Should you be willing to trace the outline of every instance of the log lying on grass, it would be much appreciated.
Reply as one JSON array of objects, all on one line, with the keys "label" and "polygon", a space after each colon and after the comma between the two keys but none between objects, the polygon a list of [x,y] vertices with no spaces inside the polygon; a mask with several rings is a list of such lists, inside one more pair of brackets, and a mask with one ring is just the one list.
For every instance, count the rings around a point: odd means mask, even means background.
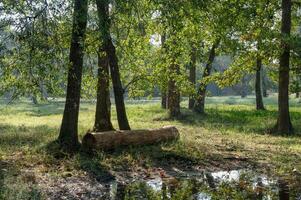
[{"label": "log lying on grass", "polygon": [[135,146],[153,144],[175,140],[179,138],[179,132],[176,127],[172,126],[167,126],[159,129],[145,130],[118,131],[113,131],[94,133],[87,133],[84,137],[82,143],[84,148],[89,150],[93,149],[100,150],[111,150],[119,147],[126,146]]}]

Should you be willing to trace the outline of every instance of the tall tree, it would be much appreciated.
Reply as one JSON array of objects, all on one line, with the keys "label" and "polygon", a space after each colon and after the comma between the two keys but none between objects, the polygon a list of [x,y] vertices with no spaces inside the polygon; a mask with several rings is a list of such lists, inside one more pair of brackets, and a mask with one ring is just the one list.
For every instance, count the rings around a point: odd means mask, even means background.
[{"label": "tall tree", "polygon": [[[203,81],[202,81],[199,87],[193,110],[197,113],[203,114],[205,111],[205,102],[207,87],[207,83],[206,83]],[[216,55],[216,50],[218,47],[220,43],[220,39],[217,39],[212,46],[209,53],[209,57],[206,66],[205,66],[202,78],[203,80],[211,74],[212,66],[213,63]]]},{"label": "tall tree", "polygon": [[74,3],[73,26],[71,40],[71,44],[69,57],[70,65],[68,69],[68,75],[67,94],[64,112],[61,127],[59,136],[58,140],[67,147],[71,150],[76,148],[79,144],[78,139],[78,118],[80,102],[80,96],[82,73],[84,51],[85,37],[87,22],[88,0],[75,0]]},{"label": "tall tree", "polygon": [[162,11],[162,17],[165,17],[166,21],[165,26],[167,35],[168,35],[166,43],[167,43],[167,51],[166,51],[168,59],[167,66],[168,66],[167,73],[168,86],[167,93],[167,105],[168,109],[169,117],[173,119],[178,118],[181,114],[180,106],[181,94],[181,85],[179,80],[182,74],[181,71],[181,66],[183,67],[181,60],[181,55],[183,54],[183,50],[180,47],[182,42],[179,38],[181,37],[182,32],[184,29],[185,25],[184,21],[185,17],[183,10],[186,8],[185,3],[187,2],[179,1],[174,2],[166,1],[162,4],[166,10]]},{"label": "tall tree", "polygon": [[169,111],[169,117],[173,119],[174,118],[178,118],[180,115],[181,114],[180,109],[180,91],[176,84],[176,81],[175,76],[179,74],[179,67],[178,65],[173,63],[170,67],[170,70],[173,75],[171,76],[168,82],[168,94],[167,99],[168,97],[167,104]]},{"label": "tall tree", "polygon": [[111,75],[113,86],[114,91],[115,101],[117,116],[119,127],[122,130],[130,130],[130,126],[127,117],[125,105],[124,100],[124,90],[121,82],[118,62],[118,58],[116,54],[116,49],[113,43],[112,38],[110,32],[110,27],[111,25],[109,15],[109,4],[108,0],[96,0],[99,19],[100,23],[100,27],[102,27],[102,39],[104,47],[104,49],[108,57]]},{"label": "tall tree", "polygon": [[262,91],[262,59],[258,56],[256,63],[256,75],[255,86],[256,102],[256,109],[259,110],[265,110],[263,102]]},{"label": "tall tree", "polygon": [[[197,58],[196,48],[194,47],[192,47],[191,57],[189,72],[189,80],[191,83],[194,88],[196,84],[196,56]],[[195,100],[194,96],[190,96],[189,99],[189,101],[188,108],[192,110],[194,106],[195,102]]]},{"label": "tall tree", "polygon": [[161,108],[163,109],[167,109],[167,95],[165,90],[164,90],[162,91],[161,92]]},{"label": "tall tree", "polygon": [[[166,109],[167,109],[167,99],[168,101],[166,89],[162,89],[161,94],[161,108]],[[166,36],[165,32],[164,32],[161,37],[161,47],[164,51],[165,46]]]},{"label": "tall tree", "polygon": [[266,73],[262,68],[262,88],[263,92],[262,90],[263,96],[264,97],[266,97],[264,98],[268,97],[267,79],[268,79],[268,78]]},{"label": "tall tree", "polygon": [[98,54],[98,75],[97,92],[97,96],[96,111],[95,116],[94,131],[98,131],[97,132],[113,130],[114,129],[111,122],[111,103],[110,99],[109,76],[109,63],[108,58],[106,54],[100,46]]},{"label": "tall tree", "polygon": [[[177,78],[180,74],[180,66],[178,62],[177,64],[177,60],[179,57],[179,53],[177,50],[173,50],[169,47],[168,51],[169,51],[171,58],[171,62],[169,63],[168,74],[169,72],[168,79],[167,99],[167,103],[169,118],[173,119],[177,118],[181,115],[180,104],[181,97],[180,96],[180,89],[177,83]],[[177,46],[177,38],[175,37],[169,37],[170,41],[172,45]],[[176,32],[177,31],[173,30],[171,31],[175,36]]]},{"label": "tall tree", "polygon": [[[110,90],[109,63],[109,59],[107,54],[105,51],[104,43],[103,38],[105,37],[101,34],[105,33],[102,31],[103,27],[103,20],[100,18],[102,17],[98,11],[99,31],[100,39],[99,43],[100,43],[99,47],[98,56],[98,73],[97,92],[97,96],[96,111],[95,116],[94,131],[100,132],[103,131],[109,131],[114,129],[112,124],[111,121],[111,107],[110,94]],[[106,12],[108,12],[108,7],[106,7]]]},{"label": "tall tree", "polygon": [[288,38],[290,37],[291,29],[291,22],[292,0],[282,0],[282,17],[281,32],[282,36],[281,41],[281,53],[280,57],[279,76],[279,83],[278,106],[278,118],[277,123],[275,128],[276,132],[283,134],[289,134],[293,133],[293,128],[290,117],[289,108],[289,82],[290,60],[290,44]]}]

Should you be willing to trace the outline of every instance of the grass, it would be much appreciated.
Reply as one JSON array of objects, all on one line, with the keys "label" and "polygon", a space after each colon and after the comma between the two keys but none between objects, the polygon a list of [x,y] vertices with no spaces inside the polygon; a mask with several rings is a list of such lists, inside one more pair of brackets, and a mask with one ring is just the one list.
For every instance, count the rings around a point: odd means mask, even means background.
[{"label": "grass", "polygon": [[[267,130],[276,123],[277,112],[276,97],[265,98],[267,111],[255,111],[253,97],[242,99],[238,97],[208,97],[206,108],[207,114],[203,116],[198,116],[187,109],[183,108],[183,116],[179,121],[166,121],[166,111],[161,109],[158,102],[143,104],[132,102],[127,104],[128,118],[133,129],[154,128],[172,124],[180,130],[181,138],[178,142],[167,144],[121,149],[111,152],[100,152],[92,157],[82,152],[72,156],[66,155],[58,150],[53,142],[57,137],[61,121],[64,103],[60,102],[45,103],[35,106],[28,102],[18,102],[8,106],[1,103],[0,110],[0,199],[29,199],[39,199],[43,198],[43,194],[39,189],[37,184],[40,174],[48,174],[55,177],[61,177],[82,174],[91,174],[100,181],[105,181],[113,176],[124,176],[135,174],[148,173],[148,169],[159,168],[172,172],[176,168],[183,170],[206,169],[212,170],[219,169],[254,168],[274,174],[291,174],[295,171],[301,171],[301,104],[299,100],[291,99],[291,115],[296,134],[292,136],[267,135]],[[84,102],[81,106],[79,121],[80,140],[93,125],[95,107],[94,103]],[[115,110],[113,108],[113,125],[117,127]],[[187,102],[183,101],[182,106],[186,106]]]}]

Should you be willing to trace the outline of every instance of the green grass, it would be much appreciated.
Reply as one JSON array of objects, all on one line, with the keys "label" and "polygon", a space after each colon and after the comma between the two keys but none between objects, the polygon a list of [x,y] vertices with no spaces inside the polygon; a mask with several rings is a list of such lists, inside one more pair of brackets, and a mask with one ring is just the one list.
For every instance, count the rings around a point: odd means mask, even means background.
[{"label": "green grass", "polygon": [[[157,167],[172,171],[174,167],[185,170],[202,169],[211,169],[256,168],[270,173],[285,174],[291,174],[294,169],[301,172],[301,104],[299,100],[291,99],[291,114],[295,132],[295,136],[283,136],[266,134],[276,122],[277,113],[276,96],[265,99],[267,111],[255,111],[253,97],[242,99],[238,97],[211,97],[207,99],[206,111],[207,115],[199,116],[184,108],[182,109],[183,116],[180,120],[172,121],[166,120],[167,112],[161,109],[158,102],[143,104],[133,102],[127,105],[128,116],[132,129],[156,128],[168,125],[175,125],[180,131],[182,137],[179,141],[167,144],[147,146],[142,147],[119,149],[113,152],[100,152],[92,157],[82,152],[71,156],[59,151],[53,142],[57,137],[61,121],[64,103],[58,102],[46,103],[36,106],[28,102],[17,102],[9,106],[1,104],[0,111],[0,199],[25,199],[29,196],[37,199],[43,198],[34,179],[42,173],[60,177],[84,173],[91,174],[101,181],[106,179],[112,175],[118,175],[128,173],[141,173],[141,169],[149,169]],[[93,125],[95,105],[87,102],[81,104],[79,123],[80,140]],[[117,127],[115,108],[112,113],[113,125]],[[21,173],[26,170],[31,172],[33,177],[27,173]],[[182,106],[186,106],[187,102],[183,101]]]}]

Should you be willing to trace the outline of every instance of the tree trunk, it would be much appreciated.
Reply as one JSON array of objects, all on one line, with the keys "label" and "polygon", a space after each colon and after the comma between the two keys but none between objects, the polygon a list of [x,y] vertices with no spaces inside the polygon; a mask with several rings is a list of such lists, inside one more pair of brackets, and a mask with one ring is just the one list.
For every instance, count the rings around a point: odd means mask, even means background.
[{"label": "tree trunk", "polygon": [[43,101],[48,101],[48,95],[47,88],[45,86],[43,81],[39,80],[39,87],[41,95]]},{"label": "tree trunk", "polygon": [[73,150],[78,147],[79,143],[78,138],[78,119],[80,99],[80,93],[81,87],[84,47],[85,35],[87,23],[88,0],[75,0],[74,7],[73,23],[73,27],[71,41],[70,53],[69,57],[70,65],[68,68],[68,75],[67,94],[64,112],[61,127],[59,136],[58,140],[66,147],[71,150]]},{"label": "tree trunk", "polygon": [[[205,102],[207,87],[207,83],[201,82],[200,86],[199,87],[197,96],[193,110],[197,113],[204,114],[205,112]],[[213,45],[209,53],[209,58],[204,70],[202,78],[203,79],[211,75],[212,65],[216,55],[216,47],[217,49],[220,43],[220,39],[218,39]]]},{"label": "tree trunk", "polygon": [[[168,97],[166,89],[165,89],[161,91],[161,108],[163,109],[167,109],[167,105]],[[161,48],[164,50],[166,47],[165,43],[166,41],[166,34],[164,31],[163,34],[161,36]],[[165,86],[164,86],[165,88],[167,87]]]},{"label": "tree trunk", "polygon": [[130,130],[130,128],[127,117],[124,100],[124,90],[121,82],[119,68],[118,63],[118,59],[116,53],[116,49],[113,43],[110,33],[110,26],[109,11],[108,4],[109,6],[108,0],[96,0],[97,4],[98,14],[100,22],[100,27],[102,27],[102,39],[104,43],[104,47],[108,57],[111,75],[113,86],[114,91],[115,101],[117,116],[119,127],[122,130]]},{"label": "tree trunk", "polygon": [[167,126],[169,127],[164,127],[160,129],[147,130],[119,131],[112,131],[96,133],[87,133],[84,137],[82,142],[84,147],[89,150],[93,149],[102,150],[110,150],[125,146],[132,146],[145,145],[154,144],[158,143],[171,141],[179,138],[179,133],[176,128],[172,126]]},{"label": "tree trunk", "polygon": [[266,98],[269,96],[267,91],[267,87],[265,78],[263,78],[262,86],[263,92],[263,97]]},{"label": "tree trunk", "polygon": [[266,73],[263,69],[262,67],[262,83],[263,97],[266,97],[264,98],[268,97],[267,84],[267,78],[268,80],[267,75]]},{"label": "tree trunk", "polygon": [[106,54],[100,46],[98,54],[98,74],[97,95],[97,99],[96,108],[95,119],[94,128],[93,130],[97,132],[114,130],[114,129],[111,122],[111,104],[110,100],[109,79],[109,65],[108,58]]},{"label": "tree trunk", "polygon": [[281,42],[282,52],[280,56],[279,79],[279,83],[278,106],[278,120],[276,126],[276,132],[283,134],[289,134],[293,133],[293,129],[290,118],[289,107],[289,85],[290,51],[290,45],[288,41],[287,42],[287,37],[290,36],[291,28],[291,10],[292,4],[291,0],[282,0],[282,27],[281,25],[282,40]]},{"label": "tree trunk", "polygon": [[301,81],[301,74],[296,74],[296,78],[294,82],[295,83],[292,83],[294,86],[295,97],[298,98],[300,98],[301,84],[300,85]]},{"label": "tree trunk", "polygon": [[167,109],[167,98],[166,91],[162,91],[161,94],[161,108],[163,109]]},{"label": "tree trunk", "polygon": [[262,60],[261,58],[257,58],[257,62],[256,75],[255,87],[256,99],[256,109],[259,110],[265,110],[263,102],[262,92],[261,89],[261,80],[262,64]]},{"label": "tree trunk", "polygon": [[[192,49],[191,55],[191,59],[189,73],[190,71],[189,76],[189,81],[190,81],[193,88],[195,89],[196,85],[196,55],[197,57],[196,53],[196,49],[194,46]],[[190,95],[189,99],[189,103],[188,108],[192,110],[194,106],[195,102],[195,95],[193,94],[194,95]]]},{"label": "tree trunk", "polygon": [[116,54],[115,46],[113,45],[112,40],[109,40],[109,45],[107,49],[107,52],[109,56],[111,75],[113,85],[115,100],[116,109],[119,127],[122,130],[130,130],[130,126],[127,117],[125,105],[124,100],[124,92],[121,81],[120,76],[118,61]]},{"label": "tree trunk", "polygon": [[32,94],[32,98],[30,99],[32,99],[32,103],[35,105],[38,105],[38,100],[36,94]]},{"label": "tree trunk", "polygon": [[247,95],[247,85],[246,81],[247,83],[246,76],[245,74],[242,78],[241,83],[241,89],[240,94],[241,92],[241,98],[245,98]]},{"label": "tree trunk", "polygon": [[169,111],[169,118],[173,119],[177,118],[181,115],[180,108],[180,93],[179,89],[176,84],[176,81],[174,76],[178,74],[179,72],[179,67],[177,64],[173,64],[170,66],[171,74],[172,74],[168,83],[168,89],[167,104]]}]

